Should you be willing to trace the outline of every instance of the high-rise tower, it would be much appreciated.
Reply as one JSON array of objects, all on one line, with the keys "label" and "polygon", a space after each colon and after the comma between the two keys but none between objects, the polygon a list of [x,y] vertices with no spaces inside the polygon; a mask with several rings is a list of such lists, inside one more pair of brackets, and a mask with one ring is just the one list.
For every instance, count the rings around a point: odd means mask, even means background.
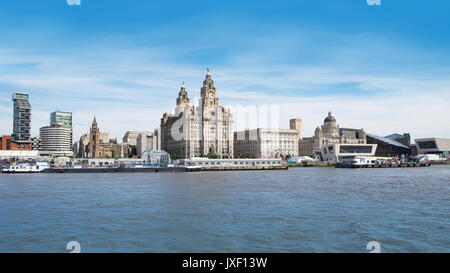
[{"label": "high-rise tower", "polygon": [[31,107],[29,103],[29,94],[17,92],[13,94],[12,99],[14,103],[13,131],[12,137],[14,141],[29,141],[31,136],[30,137],[31,121]]}]

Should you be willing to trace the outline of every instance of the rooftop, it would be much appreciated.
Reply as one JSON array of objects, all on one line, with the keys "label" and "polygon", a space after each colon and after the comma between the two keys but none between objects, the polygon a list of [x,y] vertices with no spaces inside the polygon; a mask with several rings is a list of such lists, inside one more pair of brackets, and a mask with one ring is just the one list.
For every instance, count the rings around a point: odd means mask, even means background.
[{"label": "rooftop", "polygon": [[368,134],[367,136],[383,142],[391,145],[408,149],[410,148],[406,146],[399,142],[392,139],[375,135],[371,134]]}]

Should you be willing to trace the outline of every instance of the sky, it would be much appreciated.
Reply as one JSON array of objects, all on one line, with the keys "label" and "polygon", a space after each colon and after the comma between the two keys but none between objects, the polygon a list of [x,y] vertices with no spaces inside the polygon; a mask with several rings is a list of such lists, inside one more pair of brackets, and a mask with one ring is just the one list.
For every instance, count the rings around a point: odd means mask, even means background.
[{"label": "sky", "polygon": [[369,133],[383,136],[395,133],[410,132],[413,138],[432,137],[450,137],[449,105],[450,101],[450,1],[381,0],[381,5],[368,5],[366,0],[257,0],[193,0],[189,1],[99,0],[81,0],[81,5],[68,5],[66,0],[14,0],[0,3],[0,134],[12,134],[12,108],[11,96],[13,92],[28,92],[32,108],[32,136],[38,136],[40,127],[49,125],[50,113],[56,110],[73,112],[74,140],[88,131],[95,115],[101,131],[121,139],[126,131],[151,131],[158,127],[164,112],[172,112],[181,85],[184,81],[191,101],[196,106],[207,68],[211,68],[221,105],[252,107],[276,106],[279,111],[279,127],[288,128],[290,118],[303,118],[303,136],[312,136],[315,128],[323,123],[328,111],[332,112],[341,127],[363,128]]}]

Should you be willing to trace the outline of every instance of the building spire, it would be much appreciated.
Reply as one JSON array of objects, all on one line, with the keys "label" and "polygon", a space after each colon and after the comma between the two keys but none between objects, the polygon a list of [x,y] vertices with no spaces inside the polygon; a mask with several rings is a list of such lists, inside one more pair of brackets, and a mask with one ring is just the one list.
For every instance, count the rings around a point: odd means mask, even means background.
[{"label": "building spire", "polygon": [[207,76],[211,76],[211,73],[209,68],[206,68],[207,74]]},{"label": "building spire", "polygon": [[96,118],[94,115],[94,119],[91,126],[93,128],[97,128],[98,127],[97,123]]}]

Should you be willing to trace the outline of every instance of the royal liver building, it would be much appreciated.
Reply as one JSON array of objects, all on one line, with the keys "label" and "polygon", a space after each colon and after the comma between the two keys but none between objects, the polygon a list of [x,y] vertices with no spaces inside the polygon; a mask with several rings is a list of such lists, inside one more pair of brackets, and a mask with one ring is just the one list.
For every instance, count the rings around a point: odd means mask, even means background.
[{"label": "royal liver building", "polygon": [[208,69],[201,91],[201,96],[198,107],[193,106],[190,102],[185,86],[182,86],[176,101],[176,105],[175,114],[169,113],[165,113],[161,121],[161,144],[162,148],[173,156],[185,158],[208,156],[223,158],[233,158],[233,118],[229,109],[219,105],[219,101],[211,74]]}]

